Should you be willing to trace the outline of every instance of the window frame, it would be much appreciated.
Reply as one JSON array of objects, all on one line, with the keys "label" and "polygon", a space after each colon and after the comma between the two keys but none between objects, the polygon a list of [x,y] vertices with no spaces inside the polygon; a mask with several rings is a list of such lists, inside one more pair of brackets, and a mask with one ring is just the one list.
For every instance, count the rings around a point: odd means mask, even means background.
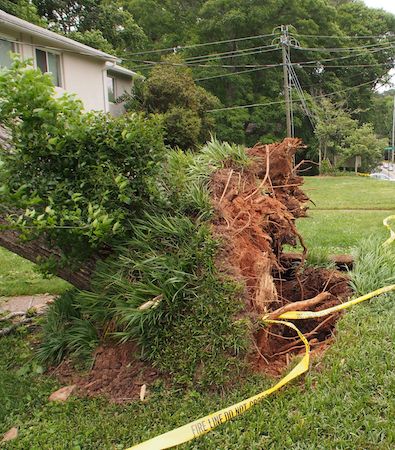
[{"label": "window frame", "polygon": [[10,43],[11,45],[11,50],[9,50],[13,53],[17,53],[18,51],[18,47],[16,43],[15,42],[15,37],[1,33],[0,34],[0,40],[2,40]]},{"label": "window frame", "polygon": [[59,86],[54,83],[55,87],[62,88],[63,88],[64,84],[63,68],[62,53],[58,51],[39,46],[34,46],[34,67],[37,69],[42,70],[38,67],[37,60],[37,56],[36,51],[39,50],[45,53],[46,55],[46,61],[47,71],[43,73],[53,73],[49,71],[48,70],[48,54],[50,54],[54,55],[58,57],[59,85]]},{"label": "window frame", "polygon": [[[114,104],[117,97],[116,88],[116,77],[107,71],[106,76],[106,82],[107,98],[109,103]],[[108,86],[108,80],[109,78],[112,79],[113,95],[113,100],[110,99],[109,91]]]}]

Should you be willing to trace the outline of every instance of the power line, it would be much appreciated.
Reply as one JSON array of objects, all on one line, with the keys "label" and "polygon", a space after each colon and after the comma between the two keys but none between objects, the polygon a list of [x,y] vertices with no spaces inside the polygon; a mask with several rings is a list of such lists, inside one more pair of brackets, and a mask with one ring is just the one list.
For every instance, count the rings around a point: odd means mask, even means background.
[{"label": "power line", "polygon": [[[204,81],[219,78],[227,77],[247,73],[265,70],[266,69],[277,68],[282,67],[282,63],[270,65],[262,66],[246,70],[217,75],[201,78],[194,79],[195,82]],[[331,68],[353,68],[351,67],[361,68],[382,66],[386,66],[390,63],[379,63],[375,64],[358,64],[352,65],[354,64],[346,65],[321,65],[322,69]],[[294,66],[299,67],[316,69],[316,67],[309,65],[306,66],[302,64],[298,63],[290,63]],[[211,66],[214,67],[220,67],[218,66]]]},{"label": "power line", "polygon": [[[315,128],[315,118],[313,113],[311,112],[309,107],[308,107],[306,98],[298,77],[291,62],[289,55],[288,54],[287,59],[288,67],[291,78],[291,81],[293,81],[296,88],[298,94],[299,94],[302,106],[302,108],[309,120],[311,124],[313,129]],[[292,102],[292,98],[291,101],[291,107],[293,107]],[[293,114],[293,108],[292,110],[292,116]],[[291,93],[292,95],[292,91],[291,89]]]},{"label": "power line", "polygon": [[[311,65],[314,64],[319,64],[322,69],[328,68],[332,68],[371,67],[386,66],[390,64],[390,62],[385,63],[365,64],[332,65],[322,64],[324,62],[329,62],[356,56],[365,55],[365,53],[362,53],[358,55],[351,55],[344,57],[336,58],[332,58],[321,60],[298,62],[290,63],[296,67],[311,68],[315,69],[318,68]],[[282,66],[282,62],[277,64],[261,65],[228,66],[233,68],[240,67],[252,67],[251,69],[235,72],[223,74],[200,78],[195,79],[196,82],[209,80],[218,78],[222,78],[247,73],[259,71],[272,68],[277,68]],[[212,66],[206,66],[209,67],[223,67],[225,66],[214,65]]]},{"label": "power line", "polygon": [[299,37],[306,37],[323,38],[344,39],[369,39],[376,38],[380,39],[390,37],[395,37],[395,33],[388,31],[387,32],[381,35],[353,35],[355,36],[347,35],[320,35],[308,34],[304,34],[294,33]]},{"label": "power line", "polygon": [[130,56],[137,55],[149,54],[154,53],[160,53],[170,51],[187,49],[192,48],[196,48],[205,46],[216,45],[225,43],[238,42],[246,40],[250,40],[273,36],[276,34],[272,33],[270,34],[254,35],[245,37],[226,40],[209,42],[202,43],[171,47],[160,49],[151,50],[131,53]]},{"label": "power line", "polygon": [[[279,63],[279,64],[268,65],[263,67],[263,66],[250,69],[241,71],[233,72],[225,74],[221,74],[202,78],[194,79],[195,82],[203,81],[213,79],[225,77],[238,75],[240,74],[247,73],[264,70],[266,69],[277,68],[282,67],[283,63]],[[215,67],[219,67],[217,66],[212,66]]]},{"label": "power line", "polygon": [[[152,61],[136,60],[130,59],[129,61],[142,63],[147,64],[152,66],[160,64],[167,64],[172,65],[170,64],[178,65],[183,64],[191,67],[196,66],[201,62],[207,62],[225,59],[233,58],[237,57],[244,56],[259,54],[273,51],[277,51],[278,49],[277,47],[269,49],[263,50],[259,50],[259,46],[258,49],[253,51],[246,51],[242,53],[234,53],[230,55],[226,55],[217,57],[205,59],[201,61],[195,61],[183,63],[173,63],[169,61]],[[150,66],[146,66],[147,68]]]},{"label": "power line", "polygon": [[216,56],[228,55],[229,54],[236,55],[240,54],[241,55],[249,50],[262,50],[269,49],[265,51],[270,51],[278,49],[277,45],[272,44],[270,45],[261,46],[249,48],[230,51],[226,52],[209,54],[207,55],[202,55],[189,58],[186,58],[185,61],[188,62],[199,60],[199,61],[196,62],[200,62],[200,60],[208,59],[215,59]]},{"label": "power line", "polygon": [[[390,62],[389,62],[385,63],[365,64],[358,64],[338,65],[322,65],[322,68],[348,68],[357,67],[361,68],[366,67],[386,66],[390,64]],[[295,63],[294,66],[308,67],[312,67],[310,66],[306,66],[302,64]],[[394,65],[394,62],[392,62],[392,65]]]},{"label": "power line", "polygon": [[[219,108],[205,111],[208,112],[218,112],[228,110],[232,110],[241,109],[260,106],[269,106],[277,104],[285,104],[285,100],[279,100],[281,101],[276,101],[264,103],[258,103],[246,105],[241,105],[229,107]],[[353,86],[327,94],[324,94],[316,96],[311,96],[312,99],[322,98],[331,96],[354,89],[370,84],[377,82],[378,80],[376,77],[375,79],[355,86]],[[300,100],[294,100],[297,101],[302,101]]]},{"label": "power line", "polygon": [[[180,63],[176,63],[169,61],[142,61],[138,60],[138,62],[142,62],[150,65],[134,67],[134,70],[151,68],[157,65],[172,65],[176,66],[197,67],[203,67],[216,68],[220,67],[239,68],[256,68],[260,67],[264,68],[269,66],[267,65],[255,64],[223,65],[225,66],[217,65],[207,65],[199,64],[198,62],[194,63],[186,63],[184,62]],[[339,57],[334,57],[311,61],[304,61],[292,63],[295,65],[310,64],[317,64],[325,62],[329,62],[334,61],[351,58],[359,56],[366,56],[370,54],[376,53],[381,51],[388,50],[395,48],[395,45],[390,45],[386,47],[378,47],[370,49],[368,54],[366,52],[356,53]],[[244,53],[240,56],[255,54],[264,53],[264,51],[259,51]],[[218,60],[228,58],[231,56],[225,56],[223,57],[219,57]],[[394,44],[395,41],[384,43],[387,44]],[[209,62],[208,60],[203,62]],[[235,55],[236,57],[240,55]]]},{"label": "power line", "polygon": [[[138,52],[130,53],[127,55],[131,56],[166,52],[178,50],[182,50],[192,48],[197,48],[205,46],[216,45],[226,43],[234,42],[238,42],[246,40],[250,40],[274,36],[278,36],[278,33],[270,33],[272,34],[253,35],[245,37],[226,40],[209,42],[195,44],[185,45],[175,45],[175,46],[166,48],[149,50]],[[353,35],[355,36],[347,35],[324,35],[304,34],[294,33],[299,37],[325,38],[340,39],[381,39],[391,37],[389,38],[395,37],[395,33],[387,32],[381,35]]]},{"label": "power line", "polygon": [[[377,42],[373,44],[369,44],[364,46],[352,47],[337,47],[333,48],[319,47],[310,47],[296,46],[292,46],[292,48],[296,50],[307,51],[333,52],[334,52],[357,51],[362,49],[366,49],[379,46]],[[384,45],[395,42],[395,41],[386,41],[382,43]]]}]

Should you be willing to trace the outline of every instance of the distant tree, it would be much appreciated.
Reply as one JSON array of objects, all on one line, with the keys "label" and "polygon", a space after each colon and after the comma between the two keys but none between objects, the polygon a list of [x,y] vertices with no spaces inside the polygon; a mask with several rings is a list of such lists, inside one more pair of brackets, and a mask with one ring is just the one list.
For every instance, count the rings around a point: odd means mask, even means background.
[{"label": "distant tree", "polygon": [[352,157],[361,156],[361,171],[368,171],[375,168],[383,158],[383,150],[387,143],[386,139],[378,139],[371,124],[362,124],[364,125],[351,130],[349,134],[345,138],[344,145],[340,152],[340,157],[339,166],[343,162]]},{"label": "distant tree", "polygon": [[344,105],[332,103],[329,99],[322,99],[316,111],[318,121],[315,129],[315,133],[319,142],[319,162],[329,161],[333,165],[342,166],[350,157],[360,156],[362,161],[362,170],[369,170],[375,167],[382,158],[385,141],[377,137],[372,124],[366,123],[360,126],[357,120],[352,118],[351,114],[344,109]]},{"label": "distant tree", "polygon": [[379,137],[387,139],[387,143],[391,141],[392,131],[393,112],[394,102],[395,90],[389,90],[384,93],[380,94],[376,93],[373,97],[373,102],[368,113],[369,121],[373,124],[375,131]]},{"label": "distant tree", "polygon": [[[102,0],[55,0],[33,0],[40,15],[46,18],[51,28],[66,34],[74,32],[82,33],[76,36],[82,39],[81,34],[98,30],[106,41],[121,54],[130,51],[134,51],[144,45],[146,41],[146,36],[143,30],[136,23],[130,13],[122,8],[122,4],[117,1],[109,2]],[[103,47],[105,41],[97,36],[95,40],[91,34],[84,38],[99,47]]]},{"label": "distant tree", "polygon": [[76,31],[71,32],[67,34],[67,36],[81,43],[100,50],[107,53],[116,53],[114,48],[107,39],[106,40],[100,30],[89,30],[84,32]]},{"label": "distant tree", "polygon": [[[387,81],[395,55],[395,48],[391,43],[395,36],[395,15],[381,10],[367,7],[362,1],[333,0],[190,0],[32,0],[0,0],[4,5],[18,5],[18,11],[11,13],[35,22],[37,17],[29,18],[26,12],[36,10],[53,31],[62,32],[79,41],[121,57],[124,65],[138,71],[148,78],[153,63],[158,63],[163,55],[172,54],[174,48],[189,65],[196,83],[218,98],[224,107],[276,102],[271,108],[264,107],[248,108],[243,112],[225,111],[215,115],[218,135],[235,139],[240,143],[252,143],[254,139],[268,141],[285,137],[284,96],[281,52],[278,47],[266,47],[279,42],[279,24],[289,24],[291,32],[299,42],[301,49],[291,49],[291,58],[302,88],[306,95],[316,96],[331,93],[335,101],[343,101],[358,123],[373,122],[380,136],[383,132],[371,112],[374,103],[374,87]],[[296,134],[304,139],[307,144],[314,144],[315,135],[303,112],[295,107]],[[140,51],[151,51],[146,54],[134,54]],[[332,48],[341,48],[340,52],[333,52]],[[364,39],[352,38],[362,35]]]},{"label": "distant tree", "polygon": [[45,26],[46,22],[40,16],[35,5],[31,1],[27,0],[13,0],[15,1],[7,0],[0,0],[0,9],[10,14],[18,17],[22,19],[38,25]]}]

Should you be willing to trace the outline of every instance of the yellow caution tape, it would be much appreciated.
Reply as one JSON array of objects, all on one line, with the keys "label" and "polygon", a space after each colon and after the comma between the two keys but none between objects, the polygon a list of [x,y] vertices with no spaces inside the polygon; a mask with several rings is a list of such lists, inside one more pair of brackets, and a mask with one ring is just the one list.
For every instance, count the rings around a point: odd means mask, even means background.
[{"label": "yellow caution tape", "polygon": [[283,378],[274,386],[254,396],[228,407],[165,433],[128,449],[151,450],[166,449],[190,441],[207,433],[222,424],[242,414],[259,402],[291,381],[309,370],[309,355],[310,349],[308,341],[296,326],[290,322],[274,320],[267,320],[264,322],[282,324],[296,331],[305,346],[305,354],[302,359],[291,371],[288,375]]},{"label": "yellow caution tape", "polygon": [[385,241],[383,245],[388,245],[395,241],[395,233],[389,223],[391,220],[395,220],[395,215],[391,215],[389,216],[383,220],[383,225],[389,230],[390,234],[390,238]]},{"label": "yellow caution tape", "polygon": [[358,171],[357,176],[366,177],[370,177],[370,173],[365,173],[359,172]]},{"label": "yellow caution tape", "polygon": [[303,319],[317,318],[325,316],[348,308],[352,306],[370,299],[376,296],[395,290],[395,284],[381,288],[362,296],[336,306],[319,311],[289,311],[282,314],[277,318],[282,319],[290,319],[294,320]]}]

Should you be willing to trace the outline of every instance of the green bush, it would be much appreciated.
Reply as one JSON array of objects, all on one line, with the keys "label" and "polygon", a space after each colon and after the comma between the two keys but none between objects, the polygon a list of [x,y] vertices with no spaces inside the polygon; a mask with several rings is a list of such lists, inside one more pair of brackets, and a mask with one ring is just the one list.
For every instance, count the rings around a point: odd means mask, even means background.
[{"label": "green bush", "polygon": [[99,341],[98,333],[93,323],[82,316],[79,306],[74,302],[77,294],[75,290],[69,290],[56,299],[48,308],[43,326],[43,340],[37,352],[37,357],[40,362],[48,364],[59,364],[65,356],[70,355],[84,361],[86,363],[90,361],[93,352]]},{"label": "green bush", "polygon": [[164,114],[164,125],[166,132],[166,142],[173,147],[179,147],[183,149],[194,148],[199,141],[199,137],[200,135],[202,122],[198,114],[188,109],[177,107],[172,107],[169,111]]},{"label": "green bush", "polygon": [[143,85],[137,87],[135,98],[127,103],[131,110],[142,110],[148,113],[164,114],[164,125],[166,132],[166,143],[171,146],[178,146],[184,150],[197,148],[199,144],[206,142],[215,126],[214,116],[206,112],[220,105],[219,100],[203,88],[195,84],[190,68],[183,66],[183,61],[177,54],[163,59],[163,65],[158,65],[154,67]]},{"label": "green bush", "polygon": [[152,196],[152,179],[157,173],[164,155],[164,146],[161,120],[158,116],[146,117],[140,114],[131,114],[115,118],[100,112],[84,113],[80,101],[69,95],[56,97],[50,76],[33,69],[25,62],[15,59],[13,66],[0,72],[0,121],[9,131],[12,141],[12,150],[1,149],[2,170],[0,177],[0,191],[3,205],[8,205],[10,210],[19,212],[11,218],[12,225],[20,227],[28,238],[45,233],[49,240],[62,249],[67,257],[79,257],[104,244],[108,244],[128,233],[129,221],[140,215],[142,207]]}]

